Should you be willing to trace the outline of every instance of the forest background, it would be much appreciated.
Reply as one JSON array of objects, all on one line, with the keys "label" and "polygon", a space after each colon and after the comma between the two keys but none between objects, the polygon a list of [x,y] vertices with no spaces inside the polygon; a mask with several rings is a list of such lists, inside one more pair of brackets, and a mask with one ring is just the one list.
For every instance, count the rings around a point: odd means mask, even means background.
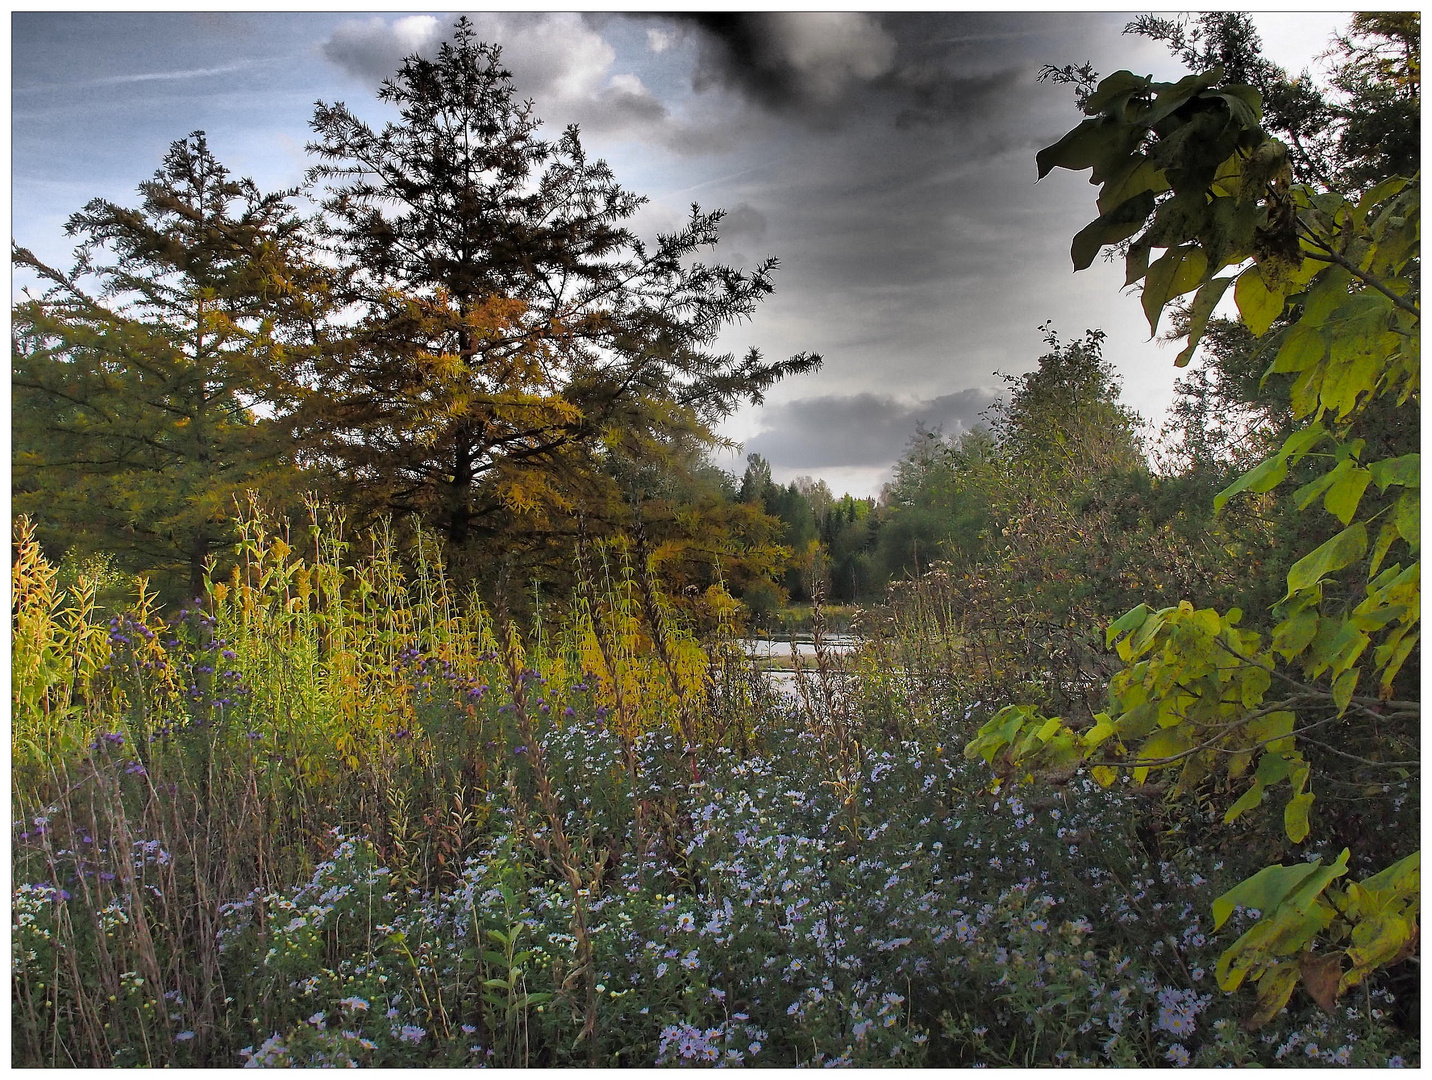
[{"label": "forest background", "polygon": [[[323,196],[317,218],[225,171],[199,131],[175,143],[132,207],[95,199],[69,220],[78,261],[59,269],[16,247],[12,259],[47,283],[13,308],[17,882],[17,1052],[27,1061],[338,1060],[468,1052],[466,1035],[504,1062],[696,1060],[730,1054],[865,1060],[876,1021],[904,1039],[879,1051],[938,1060],[1248,1062],[1318,1045],[1298,1007],[1315,1006],[1363,1038],[1355,1054],[1415,1052],[1405,1012],[1390,1020],[1369,995],[1407,996],[1417,940],[1418,579],[1417,231],[1419,20],[1409,15],[1356,15],[1323,89],[1270,65],[1243,16],[1138,20],[1130,31],[1164,42],[1195,75],[1173,84],[1050,66],[1090,118],[1039,157],[1039,170],[1094,168],[1100,215],[1073,240],[1076,268],[1108,246],[1125,257],[1151,325],[1190,341],[1169,426],[1150,442],[1121,398],[1097,328],[1068,339],[1048,328],[1045,353],[971,432],[917,431],[880,500],[840,497],[810,479],[779,486],[758,455],[739,479],[710,464],[717,421],[785,379],[811,377],[821,358],[719,354],[713,343],[773,290],[773,262],[742,271],[709,261],[722,217],[694,208],[686,225],[645,244],[626,225],[641,201],[584,152],[575,128],[547,141],[492,48],[461,21],[435,58],[410,57],[381,93],[402,119],[376,130],[339,105],[317,106],[308,183]],[[603,906],[626,889],[658,914],[689,898],[734,973],[781,949],[735,941],[727,863],[703,864],[717,778],[779,759],[783,737],[813,774],[794,779],[870,902],[878,774],[902,753],[939,763],[954,801],[903,829],[928,857],[932,816],[976,851],[995,834],[962,823],[987,794],[1022,821],[1019,783],[1052,783],[1068,819],[1111,814],[1127,847],[1101,855],[1110,875],[1159,875],[1172,896],[1220,883],[1213,921],[1253,920],[1215,962],[1222,990],[1258,984],[1247,1032],[1285,1016],[1277,1042],[1217,1026],[1196,1043],[1208,932],[1126,942],[1106,899],[1017,988],[1043,1011],[1054,974],[1087,989],[1099,963],[1148,966],[1138,1039],[1090,1003],[1087,1024],[1022,1031],[1026,999],[1004,994],[989,1016],[957,995],[923,1006],[827,957],[846,1015],[808,1052],[764,991],[692,981],[647,1021],[603,995],[621,962]],[[383,1037],[323,1020],[369,1010],[378,969],[344,967],[335,911],[357,894],[391,909],[377,929],[406,985]],[[808,600],[819,660],[790,712],[737,655],[738,637]],[[1004,879],[1012,832],[967,888],[1036,936],[1048,926],[1025,883]],[[928,947],[965,946],[1007,988],[1012,943],[939,930]],[[818,646],[835,602],[866,644],[842,674]],[[286,1014],[294,987],[320,999],[309,1018]],[[658,987],[670,964],[654,957],[632,985]],[[775,994],[786,1017],[818,1005]],[[220,845],[180,839],[192,820]],[[471,911],[441,915],[457,887]]]}]

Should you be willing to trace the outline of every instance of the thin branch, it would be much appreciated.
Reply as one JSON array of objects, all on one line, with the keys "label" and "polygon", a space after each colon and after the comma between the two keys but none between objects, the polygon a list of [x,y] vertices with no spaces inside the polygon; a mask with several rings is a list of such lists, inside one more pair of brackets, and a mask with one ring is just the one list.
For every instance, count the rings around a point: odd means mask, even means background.
[{"label": "thin branch", "polygon": [[[1420,702],[1395,700],[1383,701],[1379,699],[1353,696],[1348,702],[1358,707],[1360,711],[1371,717],[1383,720],[1405,718],[1420,718]],[[1238,660],[1259,668],[1314,697],[1325,701],[1332,698],[1332,692],[1300,681],[1269,665],[1243,655],[1230,647],[1220,638],[1214,637],[1214,643]]]},{"label": "thin branch", "polygon": [[[1249,720],[1280,709],[1276,707],[1263,710],[1227,724],[1219,725],[1214,736],[1200,744],[1174,755],[1159,758],[1084,762],[1089,767],[1101,766],[1111,768],[1156,768],[1178,763],[1206,749],[1232,755],[1249,752],[1293,736],[1301,737],[1307,732],[1336,721],[1339,717],[1332,717],[1250,744],[1233,748],[1218,747],[1214,745],[1228,728],[1241,725]],[[1299,699],[1293,698],[1282,704],[1291,704]]]},{"label": "thin branch", "polygon": [[1387,296],[1397,307],[1401,308],[1420,320],[1420,310],[1418,306],[1390,289],[1378,278],[1362,270],[1339,253],[1325,240],[1319,236],[1300,215],[1297,222],[1305,231],[1304,239],[1316,245],[1323,250],[1324,254],[1308,253],[1309,258],[1331,263],[1339,266],[1367,285]]},{"label": "thin branch", "polygon": [[1368,759],[1342,751],[1316,740],[1305,738],[1305,742],[1322,750],[1335,755],[1367,766],[1383,768],[1402,767],[1415,767],[1420,768],[1421,763],[1420,759],[1405,761],[1376,761]]}]

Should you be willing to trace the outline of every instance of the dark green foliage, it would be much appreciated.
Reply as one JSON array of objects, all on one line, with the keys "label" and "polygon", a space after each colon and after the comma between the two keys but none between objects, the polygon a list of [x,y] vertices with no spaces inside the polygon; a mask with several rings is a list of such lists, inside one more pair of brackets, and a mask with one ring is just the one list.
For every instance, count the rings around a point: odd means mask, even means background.
[{"label": "dark green foliage", "polygon": [[304,333],[324,296],[287,193],[262,195],[251,181],[232,179],[198,132],[174,144],[153,179],[140,185],[141,204],[135,209],[96,199],[69,219],[65,231],[81,241],[73,271],[50,269],[24,248],[13,251],[14,263],[39,275],[47,291],[14,307],[12,466],[17,511],[33,515],[51,548],[113,552],[127,569],[153,572],[176,594],[198,595],[206,562],[232,548],[234,498],[250,487],[262,487],[275,502],[297,482],[287,429],[279,414],[290,405]]},{"label": "dark green foliage", "polygon": [[773,259],[748,274],[695,259],[717,242],[720,214],[693,209],[688,225],[647,246],[626,225],[645,200],[621,187],[605,163],[588,161],[575,128],[544,142],[530,104],[519,103],[497,47],[478,42],[464,18],[433,60],[410,56],[378,95],[402,116],[376,132],[342,105],[318,105],[310,182],[328,182],[325,227],[332,251],[344,269],[343,296],[359,314],[355,329],[326,352],[307,420],[309,439],[353,497],[371,509],[414,510],[439,527],[456,551],[479,536],[544,533],[577,505],[592,519],[612,516],[603,506],[624,501],[602,464],[609,457],[657,461],[688,436],[709,435],[709,425],[785,376],[817,368],[817,356],[766,363],[754,349],[741,359],[709,351],[722,327],[748,316],[772,288]]},{"label": "dark green foliage", "polygon": [[983,556],[991,523],[993,486],[994,439],[985,429],[975,429],[954,440],[945,440],[939,433],[921,429],[912,438],[905,457],[896,466],[894,482],[885,491],[885,518],[878,538],[878,558],[887,578],[897,579],[921,572],[939,561],[966,568]]},{"label": "dark green foliage", "polygon": [[[1259,808],[1276,786],[1282,826],[1257,837],[1268,863],[1295,845],[1345,839],[1340,855],[1312,854],[1291,865],[1268,865],[1213,903],[1216,930],[1240,904],[1259,919],[1221,954],[1214,974],[1224,992],[1257,987],[1247,1029],[1270,1023],[1300,987],[1329,1014],[1338,1011],[1338,997],[1417,954],[1420,858],[1407,839],[1356,836],[1340,821],[1315,821],[1311,812],[1330,771],[1379,809],[1400,807],[1391,779],[1416,789],[1415,760],[1420,712],[1416,659],[1420,628],[1420,460],[1414,436],[1420,389],[1420,176],[1383,176],[1353,201],[1332,190],[1315,167],[1295,183],[1287,147],[1260,127],[1262,96],[1246,84],[1221,85],[1222,67],[1172,85],[1118,72],[1101,82],[1083,105],[1091,117],[1039,155],[1039,168],[1093,169],[1102,217],[1076,237],[1072,255],[1077,270],[1093,256],[1080,245],[1092,229],[1094,249],[1144,231],[1127,249],[1128,283],[1139,282],[1151,328],[1174,298],[1193,292],[1180,366],[1189,361],[1219,300],[1231,286],[1241,320],[1253,338],[1268,338],[1272,372],[1296,376],[1286,388],[1290,430],[1271,453],[1216,494],[1213,508],[1303,480],[1290,497],[1306,520],[1273,519],[1271,539],[1294,527],[1293,563],[1269,581],[1255,565],[1254,582],[1272,595],[1244,597],[1270,605],[1246,621],[1242,603],[1223,612],[1189,603],[1135,606],[1106,630],[1124,666],[1108,680],[1105,710],[1064,720],[1020,704],[1001,708],[964,750],[993,768],[994,784],[1070,777],[1086,766],[1103,786],[1167,774],[1176,796],[1242,790],[1223,813],[1224,826]],[[1130,230],[1106,228],[1108,205],[1136,201],[1144,218]],[[1379,72],[1388,83],[1413,69],[1406,51]],[[1192,389],[1200,397],[1220,388],[1205,378]],[[1362,880],[1347,875],[1354,846]]]},{"label": "dark green foliage", "polygon": [[1353,190],[1365,190],[1389,175],[1411,176],[1420,171],[1420,13],[1414,10],[1397,12],[1357,12],[1352,18],[1350,33],[1337,39],[1337,50],[1343,59],[1331,81],[1344,97],[1335,111],[1341,124],[1337,137],[1345,183]]},{"label": "dark green foliage", "polygon": [[[1350,32],[1335,39],[1335,52],[1340,59],[1325,91],[1305,73],[1294,77],[1268,60],[1262,53],[1262,43],[1249,15],[1242,12],[1206,12],[1194,18],[1169,19],[1147,14],[1129,24],[1126,31],[1164,42],[1190,71],[1222,69],[1225,82],[1250,84],[1260,92],[1267,128],[1288,142],[1299,175],[1348,194],[1363,191],[1388,175],[1412,176],[1420,167],[1420,13],[1412,12],[1359,12],[1352,16]],[[1088,71],[1085,81],[1090,87],[1098,80]]]},{"label": "dark green foliage", "polygon": [[[1261,141],[1258,94],[1205,74],[1174,84],[1068,68],[1093,116],[1039,162],[1103,171],[1099,215],[1074,241],[1076,266],[1150,228],[1127,251],[1151,321],[1231,260],[1241,323],[1211,316],[1231,277],[1175,315],[1175,332],[1203,339],[1155,468],[1102,351],[1102,333],[1058,339],[972,432],[917,431],[878,506],[804,476],[782,486],[756,454],[739,482],[707,463],[712,418],[810,359],[773,365],[706,355],[710,330],[760,297],[768,283],[677,262],[715,236],[712,216],[647,254],[620,224],[637,204],[567,136],[542,144],[489,49],[463,24],[435,62],[412,58],[385,91],[405,120],[375,135],[337,106],[318,110],[333,243],[352,257],[334,278],[312,263],[286,200],[228,181],[199,136],[176,145],[137,212],[96,201],[70,227],[114,261],[66,275],[16,253],[55,288],[16,309],[16,501],[45,520],[49,543],[107,550],[209,587],[206,602],[164,618],[144,592],[134,612],[104,619],[121,588],[105,556],[49,566],[25,523],[15,539],[12,1041],[20,1065],[929,1065],[1415,1065],[1419,793],[1417,184],[1390,184],[1358,207],[1318,191],[1291,198],[1281,150]],[[1357,15],[1332,103],[1265,62],[1245,15],[1139,21],[1134,28],[1260,88],[1302,166],[1363,186],[1416,149],[1387,131],[1416,110],[1417,16]],[[503,583],[496,611],[458,593],[420,530],[407,580],[388,529],[352,543],[340,520],[299,533],[257,518],[242,523],[232,577],[205,582],[203,556],[230,542],[226,499],[243,487],[297,484],[285,417],[298,406],[305,436],[337,479],[436,520],[478,584]],[[868,602],[855,652],[818,647],[787,700],[741,655],[735,594],[757,620],[819,595]],[[636,295],[598,303],[609,264],[648,273]],[[1209,154],[1244,177],[1205,199]],[[1312,269],[1300,278],[1285,242],[1295,220]],[[327,322],[330,285],[355,319]]]},{"label": "dark green foliage", "polygon": [[[874,538],[879,528],[872,499],[857,499],[845,493],[838,501],[824,482],[800,476],[784,487],[773,482],[769,463],[759,454],[749,455],[737,496],[742,503],[758,506],[782,524],[778,540],[787,549],[789,562],[781,582],[788,599],[808,602],[819,584],[825,598],[845,602],[880,598],[886,579],[873,561]],[[760,603],[763,609],[770,607],[768,592],[762,589]]]}]

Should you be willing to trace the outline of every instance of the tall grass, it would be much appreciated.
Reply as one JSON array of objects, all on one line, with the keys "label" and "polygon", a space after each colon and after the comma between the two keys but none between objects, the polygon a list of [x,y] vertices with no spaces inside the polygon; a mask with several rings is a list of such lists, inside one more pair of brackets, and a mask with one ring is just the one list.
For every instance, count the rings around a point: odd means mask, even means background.
[{"label": "tall grass", "polygon": [[[206,595],[165,614],[141,580],[126,612],[101,612],[92,576],[63,590],[24,518],[15,528],[12,729],[15,880],[50,898],[43,919],[24,923],[17,965],[16,1061],[78,1065],[159,1064],[239,1037],[223,1029],[233,997],[217,955],[219,907],[238,897],[267,894],[314,871],[340,829],[368,836],[399,886],[429,890],[456,881],[464,858],[489,834],[495,796],[507,792],[535,803],[536,837],[575,891],[602,872],[602,855],[564,831],[538,733],[579,715],[602,719],[628,748],[644,732],[678,731],[694,769],[697,742],[732,732],[733,695],[721,710],[706,707],[716,682],[708,654],[681,625],[628,544],[588,545],[582,593],[560,624],[523,632],[470,595],[456,596],[431,537],[417,528],[404,552],[386,523],[354,544],[341,516],[314,504],[304,536],[296,537],[251,503],[241,519],[237,563],[227,581],[209,581]],[[529,794],[515,784],[514,756],[526,755]],[[201,1034],[175,1044],[181,1023]]]}]

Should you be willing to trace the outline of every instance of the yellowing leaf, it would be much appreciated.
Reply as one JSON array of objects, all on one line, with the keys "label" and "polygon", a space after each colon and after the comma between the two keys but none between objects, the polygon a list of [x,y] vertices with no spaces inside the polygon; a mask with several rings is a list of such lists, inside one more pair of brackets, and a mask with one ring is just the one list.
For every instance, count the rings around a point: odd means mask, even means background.
[{"label": "yellowing leaf", "polygon": [[[1138,755],[1138,761],[1159,761],[1160,764],[1152,767],[1165,767],[1170,763],[1160,760],[1175,757],[1188,749],[1192,744],[1187,732],[1178,727],[1164,727],[1152,735],[1141,744]],[[1142,784],[1146,779],[1149,772],[1149,767],[1134,768],[1133,777],[1135,782]]]},{"label": "yellowing leaf", "polygon": [[1263,336],[1284,309],[1284,293],[1280,290],[1270,290],[1259,267],[1255,264],[1239,275],[1235,288],[1235,301],[1243,321],[1255,336]]},{"label": "yellowing leaf", "polygon": [[1292,843],[1301,843],[1307,836],[1310,830],[1309,815],[1314,798],[1312,793],[1306,792],[1295,796],[1285,805],[1284,816],[1285,831]]},{"label": "yellowing leaf", "polygon": [[1270,1021],[1287,1003],[1300,978],[1300,968],[1296,963],[1283,962],[1275,965],[1264,971],[1258,982],[1257,1004],[1253,1012],[1244,1022],[1245,1029],[1253,1030]]},{"label": "yellowing leaf", "polygon": [[1270,369],[1274,372],[1300,372],[1321,361],[1327,350],[1327,343],[1321,332],[1320,328],[1299,323],[1289,329]]}]

